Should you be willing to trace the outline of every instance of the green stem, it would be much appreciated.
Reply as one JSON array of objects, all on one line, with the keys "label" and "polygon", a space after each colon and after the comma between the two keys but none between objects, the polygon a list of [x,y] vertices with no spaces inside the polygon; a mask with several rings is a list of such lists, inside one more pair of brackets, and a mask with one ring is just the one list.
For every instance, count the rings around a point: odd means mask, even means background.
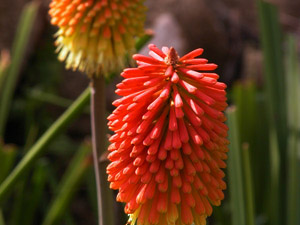
[{"label": "green stem", "polygon": [[93,154],[95,177],[96,181],[97,193],[98,215],[98,221],[99,225],[113,225],[113,211],[111,210],[113,206],[113,198],[111,190],[109,188],[106,176],[105,170],[105,166],[100,165],[100,158],[105,151],[106,147],[105,143],[106,137],[106,125],[105,114],[106,110],[105,103],[105,83],[104,76],[100,76],[97,78],[93,78],[91,84],[91,117],[92,139]]},{"label": "green stem", "polygon": [[56,120],[53,124],[42,136],[32,147],[28,152],[22,159],[21,161],[4,181],[0,186],[0,204],[7,192],[12,189],[12,188],[15,183],[28,168],[32,165],[34,161],[42,152],[49,143],[69,124],[81,113],[89,101],[90,92],[90,88],[87,88],[69,108],[65,111],[63,115]]},{"label": "green stem", "polygon": [[255,225],[255,220],[254,197],[252,180],[251,167],[249,149],[249,145],[248,143],[244,143],[242,147],[242,155],[243,161],[242,159],[243,167],[243,173],[245,185],[245,199],[246,213],[247,225]]}]

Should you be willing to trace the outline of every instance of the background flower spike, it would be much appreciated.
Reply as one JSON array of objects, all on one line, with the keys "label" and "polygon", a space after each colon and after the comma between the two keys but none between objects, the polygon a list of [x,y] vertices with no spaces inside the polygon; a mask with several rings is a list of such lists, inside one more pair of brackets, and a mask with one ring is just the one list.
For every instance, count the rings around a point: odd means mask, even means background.
[{"label": "background flower spike", "polygon": [[55,36],[58,55],[59,60],[66,62],[66,68],[78,69],[90,75],[99,75],[100,71],[105,75],[123,67],[126,52],[132,54],[135,49],[135,37],[144,35],[145,8],[143,4],[144,0],[133,0],[129,1],[123,0],[112,0],[108,1],[100,0],[52,0],[50,7],[49,13],[51,17],[51,23],[59,27],[59,29]]}]

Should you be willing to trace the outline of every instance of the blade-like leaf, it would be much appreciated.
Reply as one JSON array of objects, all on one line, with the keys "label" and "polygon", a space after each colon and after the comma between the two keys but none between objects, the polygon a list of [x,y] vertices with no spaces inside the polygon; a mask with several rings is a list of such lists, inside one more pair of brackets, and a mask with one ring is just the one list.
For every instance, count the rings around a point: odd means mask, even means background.
[{"label": "blade-like leaf", "polygon": [[299,59],[297,56],[297,43],[295,38],[291,34],[288,38],[288,44],[286,60],[286,80],[288,119],[288,140],[287,163],[287,211],[286,224],[289,225],[300,224],[300,217],[299,213],[300,205],[300,196],[299,192],[300,188],[300,124],[300,105],[299,101],[300,97],[300,78]]},{"label": "blade-like leaf", "polygon": [[229,188],[231,205],[232,221],[232,225],[246,225],[246,216],[244,196],[243,190],[244,190],[243,186],[242,167],[241,149],[240,144],[239,134],[237,122],[237,115],[235,107],[231,107],[227,109],[229,133],[228,138],[230,142],[229,148],[230,150],[228,154],[228,170]]},{"label": "blade-like leaf", "polygon": [[47,170],[46,167],[49,167],[49,162],[48,164],[45,160],[41,159],[37,163],[34,169],[34,170],[31,181],[32,183],[31,189],[29,192],[28,189],[26,194],[30,193],[30,197],[27,195],[26,201],[27,205],[28,206],[23,208],[22,219],[21,221],[22,225],[29,225],[36,224],[36,213],[39,209],[40,205],[44,204],[43,203],[42,200],[42,196],[44,192],[46,183],[48,178]]},{"label": "blade-like leaf", "polygon": [[252,179],[251,167],[249,149],[249,144],[247,143],[243,143],[242,148],[243,175],[244,177],[245,196],[246,214],[247,225],[255,225],[255,209],[253,188]]},{"label": "blade-like leaf", "polygon": [[3,92],[1,92],[0,100],[1,104],[0,111],[0,137],[3,137],[7,118],[11,104],[12,99],[16,84],[18,75],[20,70],[22,61],[24,57],[30,35],[38,9],[39,4],[36,0],[27,4],[24,9],[21,16],[18,26],[16,34],[16,38],[13,44],[11,63],[5,76],[5,82],[3,85]]},{"label": "blade-like leaf", "polygon": [[63,216],[72,199],[73,196],[78,188],[80,182],[84,177],[90,164],[91,164],[91,160],[88,155],[91,150],[90,146],[82,145],[72,160],[59,185],[58,189],[57,194],[51,205],[43,223],[43,225],[47,225],[58,224],[60,220]]},{"label": "blade-like leaf", "polygon": [[87,88],[74,102],[57,121],[56,120],[53,124],[39,139],[28,151],[26,155],[24,156],[20,162],[5,180],[1,183],[0,188],[0,205],[3,199],[7,192],[11,190],[11,188],[15,183],[28,168],[33,165],[34,161],[42,152],[45,148],[66,126],[72,122],[74,118],[80,114],[88,103],[90,95],[90,88]]},{"label": "blade-like leaf", "polygon": [[267,99],[268,111],[270,146],[270,186],[268,187],[270,190],[269,195],[268,214],[270,225],[276,225],[283,224],[286,212],[285,185],[278,185],[286,183],[286,174],[284,169],[286,162],[287,129],[286,110],[286,95],[284,74],[284,70],[282,46],[282,36],[279,21],[279,16],[277,7],[263,0],[258,0],[259,20],[264,61],[264,74],[266,95]]}]

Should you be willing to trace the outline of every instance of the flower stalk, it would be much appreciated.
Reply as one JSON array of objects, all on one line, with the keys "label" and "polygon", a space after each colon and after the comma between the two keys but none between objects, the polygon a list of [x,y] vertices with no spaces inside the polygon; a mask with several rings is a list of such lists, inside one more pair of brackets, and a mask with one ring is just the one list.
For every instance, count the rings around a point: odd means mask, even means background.
[{"label": "flower stalk", "polygon": [[105,103],[105,80],[104,76],[99,76],[91,79],[91,118],[92,140],[93,158],[96,183],[97,194],[98,214],[98,219],[99,225],[108,225],[113,224],[113,216],[111,208],[112,208],[112,193],[108,186],[108,184],[105,172],[105,165],[100,164],[100,158],[105,152],[106,146],[105,142],[106,138],[106,129],[105,114],[106,110]]}]

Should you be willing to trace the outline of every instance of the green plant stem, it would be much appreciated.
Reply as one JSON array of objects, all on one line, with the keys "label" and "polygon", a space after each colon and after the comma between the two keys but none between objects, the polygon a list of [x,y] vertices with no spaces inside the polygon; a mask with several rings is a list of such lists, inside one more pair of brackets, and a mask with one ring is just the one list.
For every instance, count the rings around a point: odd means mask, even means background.
[{"label": "green plant stem", "polygon": [[247,225],[255,225],[255,220],[254,197],[252,179],[251,167],[249,149],[249,144],[247,143],[243,143],[242,150],[242,155],[243,161],[242,159],[243,167],[243,172],[245,187],[245,197],[246,213]]},{"label": "green plant stem", "polygon": [[21,17],[20,22],[17,29],[16,39],[14,42],[13,46],[11,63],[5,76],[5,83],[3,86],[3,92],[1,93],[0,100],[1,104],[0,111],[0,137],[3,137],[7,118],[11,104],[11,102],[15,88],[17,79],[21,66],[22,61],[24,58],[25,52],[31,31],[34,24],[34,20],[38,9],[39,3],[36,1],[27,4],[25,8],[22,13]]},{"label": "green plant stem", "polygon": [[243,189],[244,191],[243,184],[242,172],[241,159],[241,151],[239,135],[238,127],[237,122],[237,113],[235,107],[231,107],[227,109],[228,124],[229,130],[229,134],[228,138],[230,142],[229,148],[230,150],[228,156],[228,161],[229,183],[229,187],[231,202],[232,224],[235,225],[246,225],[246,217],[244,196]]},{"label": "green plant stem", "polygon": [[35,160],[42,152],[49,143],[69,124],[81,113],[89,101],[90,93],[90,88],[87,88],[74,102],[53,124],[41,137],[32,147],[25,156],[24,156],[20,162],[0,186],[0,204],[2,204],[2,200],[9,190],[11,190],[16,181],[20,178],[23,173],[32,165]]},{"label": "green plant stem", "polygon": [[98,216],[98,221],[99,225],[113,225],[113,215],[112,211],[113,203],[112,193],[109,188],[105,172],[105,167],[100,169],[100,158],[105,151],[106,147],[105,143],[106,137],[106,124],[105,115],[106,111],[105,102],[106,102],[105,95],[105,83],[104,76],[100,76],[97,78],[93,78],[91,82],[91,117],[92,139],[93,158],[97,192]]}]

